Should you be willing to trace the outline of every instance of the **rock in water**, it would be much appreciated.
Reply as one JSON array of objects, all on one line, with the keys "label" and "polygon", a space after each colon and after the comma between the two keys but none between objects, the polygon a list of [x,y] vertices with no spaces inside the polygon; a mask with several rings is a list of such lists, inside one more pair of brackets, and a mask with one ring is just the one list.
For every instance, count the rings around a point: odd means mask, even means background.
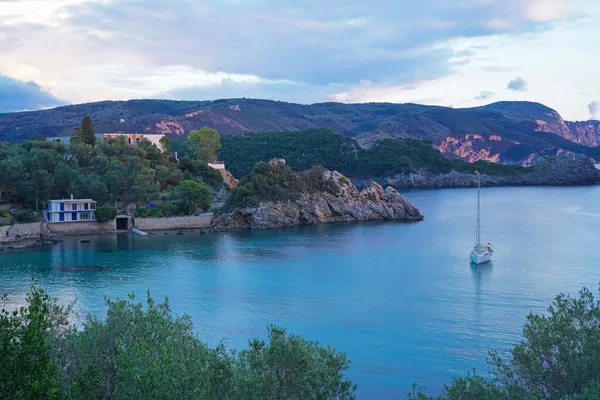
[{"label": "rock in water", "polygon": [[[297,200],[277,202],[262,202],[257,207],[239,208],[218,217],[213,221],[213,230],[220,230],[246,228],[264,229],[328,223],[378,220],[421,221],[423,217],[418,209],[392,187],[388,187],[384,190],[382,186],[374,182],[369,186],[359,192],[353,184],[339,172],[324,170],[322,179],[335,189],[331,191],[304,191]],[[282,161],[276,160],[277,164]]]}]

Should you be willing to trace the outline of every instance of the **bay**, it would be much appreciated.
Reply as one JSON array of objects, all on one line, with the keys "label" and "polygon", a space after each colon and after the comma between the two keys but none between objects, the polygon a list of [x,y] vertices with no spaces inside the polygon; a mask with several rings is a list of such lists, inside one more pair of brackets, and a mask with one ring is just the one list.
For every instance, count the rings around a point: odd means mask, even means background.
[{"label": "bay", "polygon": [[[222,340],[231,347],[242,348],[252,336],[264,337],[267,324],[279,324],[290,331],[346,352],[353,363],[348,375],[359,384],[359,399],[404,398],[414,380],[433,394],[439,392],[443,384],[475,367],[483,373],[488,350],[506,350],[518,340],[528,311],[543,312],[558,292],[574,294],[584,286],[596,289],[600,280],[600,247],[598,243],[600,187],[550,188],[482,188],[483,239],[495,244],[493,263],[472,268],[468,260],[474,236],[476,193],[473,189],[415,190],[403,192],[426,217],[419,223],[365,223],[307,227],[270,231],[250,231],[209,234],[186,232],[182,235],[160,233],[146,237],[123,235],[103,236],[67,239],[58,245],[35,250],[0,253],[0,293],[8,293],[15,304],[22,302],[32,278],[42,287],[65,302],[76,298],[77,315],[105,313],[104,296],[124,298],[133,291],[141,300],[149,289],[154,298],[168,297],[175,313],[191,315],[200,338],[214,346]],[[92,271],[79,271],[71,266],[97,266]]]}]

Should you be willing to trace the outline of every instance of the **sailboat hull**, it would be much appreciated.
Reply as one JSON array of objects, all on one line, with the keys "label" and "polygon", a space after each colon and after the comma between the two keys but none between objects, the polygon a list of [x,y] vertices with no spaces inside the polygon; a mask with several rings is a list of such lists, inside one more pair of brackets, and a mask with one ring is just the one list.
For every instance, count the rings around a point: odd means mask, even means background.
[{"label": "sailboat hull", "polygon": [[479,254],[472,253],[470,258],[472,263],[477,265],[487,263],[491,261],[491,254],[485,253],[477,253]]}]

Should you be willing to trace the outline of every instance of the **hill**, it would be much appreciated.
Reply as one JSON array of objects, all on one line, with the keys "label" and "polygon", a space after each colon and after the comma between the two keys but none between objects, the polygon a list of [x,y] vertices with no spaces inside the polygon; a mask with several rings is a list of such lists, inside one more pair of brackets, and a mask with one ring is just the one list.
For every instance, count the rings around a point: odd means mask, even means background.
[{"label": "hill", "polygon": [[564,121],[557,112],[541,104],[525,102],[500,102],[477,108],[455,109],[446,107],[411,104],[378,103],[356,104],[326,103],[306,105],[244,98],[208,101],[133,100],[129,101],[109,101],[67,106],[42,111],[0,114],[0,139],[14,142],[21,141],[37,134],[47,137],[68,134],[86,114],[92,117],[97,132],[138,132],[165,133],[173,136],[186,134],[191,130],[207,126],[217,129],[224,137],[253,132],[295,131],[322,128],[330,129],[345,136],[355,138],[362,147],[369,147],[382,138],[412,138],[429,140],[446,156],[458,156],[468,161],[485,160],[504,163],[529,163],[542,156],[575,153],[600,158],[600,125],[599,121],[577,122]]}]

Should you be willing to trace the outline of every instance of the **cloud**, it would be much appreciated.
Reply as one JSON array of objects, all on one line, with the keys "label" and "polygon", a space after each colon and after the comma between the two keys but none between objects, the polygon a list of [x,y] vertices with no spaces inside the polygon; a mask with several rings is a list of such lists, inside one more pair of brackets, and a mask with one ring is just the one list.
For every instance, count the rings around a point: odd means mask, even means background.
[{"label": "cloud", "polygon": [[508,82],[507,87],[509,90],[522,92],[527,90],[527,83],[524,79],[520,77],[516,77],[516,78]]},{"label": "cloud", "polygon": [[[417,3],[406,0],[345,1],[343,6],[318,0],[302,0],[290,3],[277,0],[257,0],[250,2],[227,0],[220,1],[106,0],[24,0],[0,2],[0,72],[21,79],[32,79],[51,89],[59,97],[75,101],[90,101],[105,97],[118,98],[142,95],[140,88],[116,86],[113,81],[127,82],[131,78],[145,78],[132,72],[141,66],[153,77],[174,66],[184,66],[211,74],[251,75],[266,80],[286,80],[321,88],[325,93],[332,84],[355,84],[361,80],[398,85],[446,76],[452,73],[452,50],[436,47],[437,43],[456,38],[478,37],[519,29],[530,31],[536,28],[523,4],[532,4],[539,0],[507,0],[503,2],[483,0],[461,0],[453,3],[442,0],[423,0]],[[495,19],[512,21],[504,26],[491,26],[486,22]],[[102,80],[106,70],[120,74],[115,80]],[[24,20],[24,7],[36,11],[31,19]],[[38,72],[24,76],[23,66],[33,67]],[[164,80],[159,92],[176,89]],[[188,82],[187,87],[197,86],[197,82]],[[149,75],[145,81],[151,86]]]},{"label": "cloud", "polygon": [[525,12],[528,19],[534,22],[544,22],[556,20],[565,17],[568,11],[567,0],[531,0],[525,3]]},{"label": "cloud", "polygon": [[487,99],[494,96],[494,93],[489,91],[484,91],[475,97],[476,100],[482,100]]},{"label": "cloud", "polygon": [[588,104],[588,110],[591,118],[593,119],[597,119],[597,115],[600,110],[600,103],[597,101],[593,101]]},{"label": "cloud", "polygon": [[45,91],[36,83],[32,81],[26,82],[13,79],[0,74],[0,113],[5,112],[10,112],[28,110],[32,110],[57,106],[65,103]]},{"label": "cloud", "polygon": [[320,87],[309,85],[290,82],[270,82],[266,81],[248,82],[241,82],[226,79],[214,85],[183,86],[160,93],[154,97],[178,100],[213,100],[219,98],[242,98],[275,99],[283,101],[306,104],[329,101],[329,96],[334,94],[335,87],[331,87],[328,91]]},{"label": "cloud", "polygon": [[[34,81],[57,97],[71,102],[154,97],[185,98],[260,97],[307,103],[332,99],[343,101],[419,101],[455,105],[484,100],[476,98],[486,91],[506,95],[504,84],[515,76],[526,76],[536,91],[519,92],[512,90],[509,95],[525,100],[531,95],[544,102],[541,92],[545,86],[535,79],[564,67],[556,55],[569,53],[570,71],[600,67],[596,60],[583,64],[577,60],[591,58],[590,48],[594,48],[600,7],[597,2],[548,0],[423,0],[419,2],[408,0],[344,0],[343,4],[313,0],[283,2],[276,0],[172,0],[0,0],[0,73],[22,81]],[[583,75],[592,82],[593,72],[565,75],[565,85]],[[567,107],[582,114],[586,103]],[[551,46],[550,36],[559,30],[562,36],[554,38]]]}]

